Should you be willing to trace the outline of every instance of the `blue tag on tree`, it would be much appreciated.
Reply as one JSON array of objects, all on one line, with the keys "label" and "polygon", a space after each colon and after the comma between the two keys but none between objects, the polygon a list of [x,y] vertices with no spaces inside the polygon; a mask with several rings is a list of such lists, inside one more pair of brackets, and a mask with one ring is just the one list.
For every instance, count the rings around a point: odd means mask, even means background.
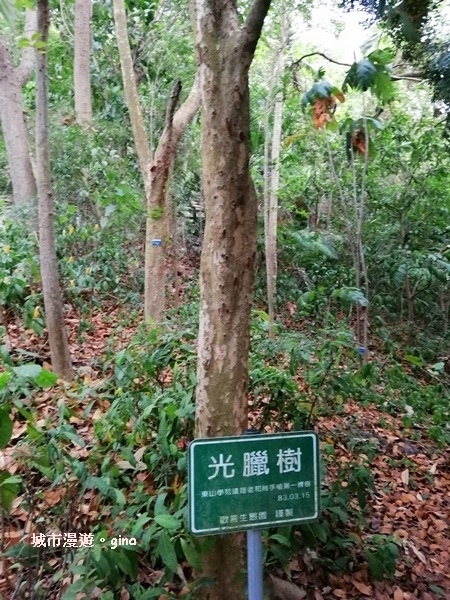
[{"label": "blue tag on tree", "polygon": [[161,246],[162,242],[161,239],[153,239],[151,243],[152,243],[152,246]]}]

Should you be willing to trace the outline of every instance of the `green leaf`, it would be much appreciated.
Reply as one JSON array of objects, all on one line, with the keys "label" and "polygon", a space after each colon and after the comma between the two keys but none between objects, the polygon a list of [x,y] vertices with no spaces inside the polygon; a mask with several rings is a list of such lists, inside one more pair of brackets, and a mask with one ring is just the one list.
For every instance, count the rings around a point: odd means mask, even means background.
[{"label": "green leaf", "polygon": [[13,422],[10,418],[9,413],[9,408],[7,407],[0,411],[0,450],[6,447],[10,441],[13,430]]},{"label": "green leaf", "polygon": [[100,544],[98,543],[97,543],[93,545],[92,549],[92,553],[93,557],[96,562],[99,562],[101,558],[102,549]]},{"label": "green leaf", "polygon": [[355,89],[360,89],[363,91],[367,91],[372,84],[377,73],[377,70],[374,64],[368,59],[364,59],[358,63],[355,62],[348,71],[342,87],[344,92],[349,87]]},{"label": "green leaf", "polygon": [[115,550],[110,556],[110,557],[120,569],[124,573],[132,577],[134,571],[127,555],[123,551],[119,551]]},{"label": "green leaf", "polygon": [[21,377],[30,378],[36,379],[41,373],[43,369],[40,365],[32,364],[27,364],[17,367],[13,368],[13,370],[17,376]]},{"label": "green leaf", "polygon": [[125,505],[127,501],[125,496],[122,491],[116,488],[115,487],[114,492],[115,492],[116,500],[118,504],[123,506]]},{"label": "green leaf", "polygon": [[0,390],[4,389],[11,376],[11,373],[9,372],[4,372],[0,374]]},{"label": "green leaf", "polygon": [[52,386],[57,382],[58,376],[54,373],[45,369],[42,369],[41,373],[35,378],[35,382],[39,387],[43,388],[47,388]]},{"label": "green leaf", "polygon": [[383,564],[378,558],[372,551],[367,551],[366,556],[368,563],[369,569],[372,575],[375,579],[379,581],[383,580],[385,572],[385,569]]},{"label": "green leaf", "polygon": [[180,539],[182,549],[188,563],[195,569],[200,572],[202,569],[202,562],[200,553],[197,550],[194,545],[183,538]]},{"label": "green leaf", "polygon": [[174,530],[179,528],[181,524],[177,518],[172,515],[166,514],[159,514],[154,517],[155,522],[165,529]]},{"label": "green leaf", "polygon": [[176,572],[178,568],[178,562],[176,554],[172,543],[169,537],[165,531],[162,531],[157,544],[156,551],[161,558],[165,566],[171,570],[171,571]]},{"label": "green leaf", "polygon": [[430,369],[434,371],[441,372],[443,372],[445,368],[445,366],[444,362],[440,361],[442,362],[438,362],[432,365]]},{"label": "green leaf", "polygon": [[328,512],[329,512],[336,515],[340,520],[344,525],[346,523],[348,519],[348,515],[345,511],[338,507],[327,507]]},{"label": "green leaf", "polygon": [[328,98],[332,93],[334,88],[329,82],[325,80],[320,81],[313,85],[314,95],[314,99],[321,98]]},{"label": "green leaf", "polygon": [[[376,130],[381,131],[384,129],[384,124],[379,120],[372,117],[366,117],[366,121],[368,129],[372,129]],[[362,124],[364,127],[364,119],[361,119]]]},{"label": "green leaf", "polygon": [[159,587],[155,588],[150,588],[145,590],[145,595],[141,596],[143,600],[150,600],[154,598],[157,598],[164,597],[167,591],[164,587]]},{"label": "green leaf", "polygon": [[372,52],[368,55],[368,58],[372,63],[384,66],[390,65],[393,61],[394,55],[393,51],[389,47],[384,49],[377,49]]},{"label": "green leaf", "polygon": [[17,478],[13,477],[9,472],[5,470],[0,472],[0,504],[2,508],[8,512],[11,510],[12,503],[17,496],[19,488],[18,485]]},{"label": "green leaf", "polygon": [[110,481],[103,477],[97,477],[91,476],[93,477],[88,477],[85,484],[87,489],[92,489],[94,488],[99,490],[102,494],[107,495],[109,491],[110,487]]},{"label": "green leaf", "polygon": [[288,538],[280,534],[275,534],[270,536],[270,540],[274,540],[285,546],[290,547],[291,545],[291,543]]},{"label": "green leaf", "polygon": [[0,485],[19,484],[22,482],[22,478],[20,476],[16,476],[12,475],[0,483]]},{"label": "green leaf", "polygon": [[360,87],[365,92],[372,84],[377,73],[377,70],[373,63],[368,59],[364,59],[358,63],[356,69],[355,80],[357,83],[357,87]]},{"label": "green leaf", "polygon": [[372,91],[378,99],[384,103],[388,102],[394,98],[394,86],[391,79],[391,74],[387,71],[383,69],[377,69],[377,73],[374,79],[372,86]]},{"label": "green leaf", "polygon": [[333,94],[333,90],[338,90],[334,87],[327,81],[323,79],[322,80],[315,82],[311,88],[303,95],[302,102],[302,109],[304,110],[307,105],[314,103],[316,99],[321,98],[327,98]]},{"label": "green leaf", "polygon": [[131,537],[141,537],[142,535],[142,530],[144,525],[148,523],[151,519],[151,517],[147,515],[141,515],[137,520],[132,529],[131,533]]},{"label": "green leaf", "polygon": [[348,302],[352,304],[358,304],[361,306],[368,306],[368,301],[362,291],[355,288],[343,287],[335,290],[331,296],[335,299],[339,299],[344,302]]},{"label": "green leaf", "polygon": [[154,510],[154,514],[157,515],[163,514],[167,514],[167,508],[165,505],[165,501],[167,497],[167,494],[168,493],[164,492],[159,494],[158,495],[156,499]]},{"label": "green leaf", "polygon": [[445,590],[439,586],[432,584],[430,584],[429,587],[430,591],[432,591],[438,594],[443,595],[445,592]]},{"label": "green leaf", "polygon": [[422,367],[424,363],[423,362],[419,357],[412,355],[406,355],[404,356],[405,360],[406,360],[412,364],[417,366]]},{"label": "green leaf", "polygon": [[326,526],[324,523],[311,523],[309,526],[310,531],[312,532],[316,539],[317,539],[323,543],[326,543],[328,539],[328,534]]},{"label": "green leaf", "polygon": [[85,441],[79,435],[72,431],[64,431],[62,434],[63,436],[77,444],[79,446],[83,448],[85,447]]}]

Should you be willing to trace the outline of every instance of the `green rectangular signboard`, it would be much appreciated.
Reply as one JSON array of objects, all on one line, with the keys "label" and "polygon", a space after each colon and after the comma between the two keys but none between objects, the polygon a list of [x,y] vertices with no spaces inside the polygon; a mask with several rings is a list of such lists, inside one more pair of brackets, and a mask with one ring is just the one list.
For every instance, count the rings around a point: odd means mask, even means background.
[{"label": "green rectangular signboard", "polygon": [[229,532],[280,526],[290,524],[310,522],[318,519],[320,508],[319,456],[318,437],[313,431],[272,434],[250,435],[234,437],[196,439],[189,445],[188,460],[190,530],[195,535],[221,534]]}]

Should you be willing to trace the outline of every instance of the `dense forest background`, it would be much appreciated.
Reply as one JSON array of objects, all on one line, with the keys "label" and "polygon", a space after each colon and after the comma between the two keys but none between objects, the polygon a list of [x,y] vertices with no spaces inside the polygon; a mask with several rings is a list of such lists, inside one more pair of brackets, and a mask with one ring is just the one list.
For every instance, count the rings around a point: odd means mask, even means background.
[{"label": "dense forest background", "polygon": [[[183,0],[68,2],[19,6],[0,0],[0,354],[0,592],[3,598],[65,599],[243,598],[242,581],[230,590],[214,588],[214,538],[193,538],[187,523],[186,448],[195,435],[216,435],[222,421],[228,434],[315,429],[321,439],[322,511],[320,522],[265,531],[263,547],[268,598],[394,598],[398,600],[450,598],[449,466],[450,380],[450,148],[449,144],[450,8],[447,2],[329,4],[273,0],[259,40],[257,31],[234,64],[223,50],[202,70],[213,50],[192,14],[213,14],[225,24],[213,30],[227,49],[229,13],[235,31],[247,33],[271,2],[224,2]],[[240,536],[224,536],[223,549],[240,547]],[[255,197],[255,235],[245,199]],[[196,404],[219,416],[207,424]],[[249,105],[246,109],[245,68],[249,67]],[[209,79],[215,64],[232,66]],[[136,545],[113,545],[118,538],[138,540]],[[226,346],[227,330],[235,333],[235,346]],[[41,543],[53,534],[61,543]],[[254,188],[246,174],[246,155]],[[229,568],[246,569],[242,561]]]}]

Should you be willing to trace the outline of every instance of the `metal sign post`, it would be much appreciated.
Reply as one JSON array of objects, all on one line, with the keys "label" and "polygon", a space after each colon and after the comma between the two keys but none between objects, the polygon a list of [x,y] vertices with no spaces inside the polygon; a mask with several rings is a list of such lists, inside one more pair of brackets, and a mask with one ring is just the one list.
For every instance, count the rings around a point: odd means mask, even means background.
[{"label": "metal sign post", "polygon": [[195,439],[189,446],[188,455],[189,522],[191,532],[195,535],[211,535],[239,531],[247,531],[247,548],[249,600],[262,600],[263,594],[261,529],[317,521],[320,511],[320,492],[318,436],[313,432],[308,431],[216,438]]},{"label": "metal sign post", "polygon": [[247,532],[247,560],[248,582],[248,600],[263,600],[263,573],[262,550],[262,541],[261,530],[251,530]]}]

